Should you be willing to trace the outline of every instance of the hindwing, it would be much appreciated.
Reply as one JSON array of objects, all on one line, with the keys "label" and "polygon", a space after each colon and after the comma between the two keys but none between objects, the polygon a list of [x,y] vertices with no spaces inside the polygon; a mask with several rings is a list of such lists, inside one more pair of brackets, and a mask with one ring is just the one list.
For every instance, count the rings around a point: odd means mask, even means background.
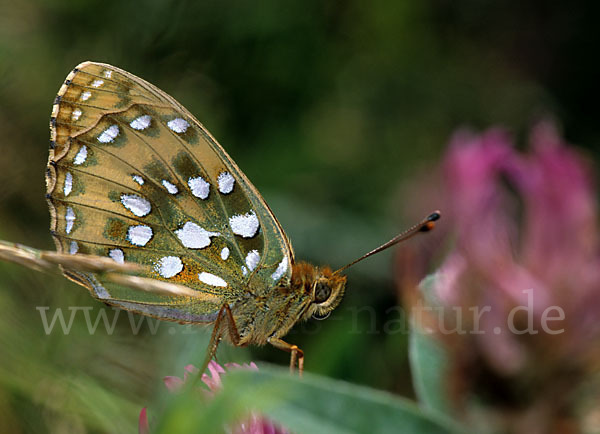
[{"label": "hindwing", "polygon": [[[184,322],[211,321],[224,302],[234,305],[245,293],[266,294],[276,286],[290,286],[293,251],[283,230],[260,194],[219,144],[197,119],[171,97],[149,83],[127,72],[106,64],[84,62],[71,72],[62,86],[54,103],[51,120],[51,147],[46,179],[52,233],[59,252],[92,254],[149,266],[151,271],[142,276],[184,285],[199,292],[199,298],[166,296],[139,292],[103,280],[101,275],[64,269],[67,276],[88,288],[94,296],[108,303],[148,315]],[[215,295],[223,302],[215,305]]]}]

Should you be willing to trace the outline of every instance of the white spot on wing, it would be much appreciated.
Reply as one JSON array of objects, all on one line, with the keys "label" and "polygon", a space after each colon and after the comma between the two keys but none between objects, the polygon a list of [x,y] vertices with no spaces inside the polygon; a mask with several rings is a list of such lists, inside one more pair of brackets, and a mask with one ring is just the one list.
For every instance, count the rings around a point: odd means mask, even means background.
[{"label": "white spot on wing", "polygon": [[108,70],[105,70],[103,74],[105,78],[111,78],[112,74],[112,71]]},{"label": "white spot on wing", "polygon": [[213,286],[223,287],[227,287],[227,282],[220,277],[210,273],[204,272],[203,272],[198,275],[199,276],[199,280],[206,284]]},{"label": "white spot on wing", "polygon": [[179,273],[183,270],[183,264],[180,258],[175,256],[167,256],[161,258],[159,262],[155,265],[155,269],[161,276],[165,278],[169,278],[173,277]]},{"label": "white spot on wing", "polygon": [[162,184],[166,189],[169,193],[174,195],[178,193],[178,188],[172,183],[166,180],[164,180],[163,179]]},{"label": "white spot on wing", "polygon": [[260,255],[258,251],[256,250],[251,250],[247,255],[245,260],[247,267],[249,271],[253,271],[259,263],[260,261]]},{"label": "white spot on wing", "polygon": [[141,176],[137,175],[132,175],[132,179],[141,186],[142,185],[143,185],[145,181],[144,180]]},{"label": "white spot on wing", "polygon": [[234,234],[242,236],[244,238],[252,238],[257,233],[259,226],[259,221],[256,212],[252,211],[243,215],[235,215],[229,218],[230,226]]},{"label": "white spot on wing", "polygon": [[188,179],[188,185],[190,188],[193,195],[203,200],[207,198],[209,194],[210,188],[210,184],[201,177],[199,176],[197,177]]},{"label": "white spot on wing", "polygon": [[241,267],[242,273],[245,277],[248,273],[248,271],[247,267],[242,265]]},{"label": "white spot on wing", "polygon": [[129,194],[121,194],[121,202],[125,208],[131,211],[135,215],[139,217],[143,217],[147,215],[151,212],[151,206],[150,202],[146,199],[137,195]]},{"label": "white spot on wing", "polygon": [[76,217],[72,207],[67,207],[65,217],[66,222],[66,226],[65,230],[68,235],[71,231],[72,231]]},{"label": "white spot on wing", "polygon": [[151,122],[151,116],[147,115],[143,115],[131,121],[130,125],[133,129],[138,130],[143,130],[149,127]]},{"label": "white spot on wing", "polygon": [[78,108],[74,109],[76,110],[73,110],[71,118],[73,121],[77,121],[80,117],[82,115],[82,111]]},{"label": "white spot on wing", "polygon": [[142,225],[132,226],[128,229],[127,238],[130,243],[134,245],[141,246],[145,246],[149,242],[152,237],[153,233],[152,229],[148,226]]},{"label": "white spot on wing", "polygon": [[92,285],[94,291],[98,297],[98,298],[103,299],[110,299],[111,297],[106,288],[99,283],[96,278],[92,277],[88,277],[89,281]]},{"label": "white spot on wing", "polygon": [[278,281],[284,275],[288,268],[288,261],[287,257],[283,256],[285,257],[282,260],[278,265],[277,269],[272,273],[271,277],[274,281]]},{"label": "white spot on wing", "polygon": [[91,84],[92,87],[97,88],[98,88],[104,84],[104,80],[99,79],[95,79]]},{"label": "white spot on wing", "polygon": [[69,249],[69,253],[72,254],[76,254],[78,251],[79,247],[76,241],[71,241]]},{"label": "white spot on wing", "polygon": [[87,146],[83,145],[80,149],[78,153],[76,155],[73,161],[74,166],[75,165],[80,165],[84,163],[86,161],[87,157]]},{"label": "white spot on wing", "polygon": [[167,123],[167,126],[173,131],[177,133],[185,133],[188,127],[189,127],[189,123],[185,120],[181,118],[175,118]]},{"label": "white spot on wing", "polygon": [[72,190],[73,182],[73,177],[71,173],[67,172],[65,176],[64,186],[63,190],[64,194],[65,197],[69,195]]},{"label": "white spot on wing", "polygon": [[221,251],[221,256],[222,260],[227,260],[230,254],[230,251],[228,247],[224,247]]},{"label": "white spot on wing", "polygon": [[210,237],[217,236],[221,233],[208,231],[193,222],[186,222],[182,228],[175,231],[175,233],[185,247],[196,249],[204,248],[210,245],[211,242]]},{"label": "white spot on wing", "polygon": [[218,181],[219,191],[223,194],[227,194],[233,191],[235,180],[233,176],[228,172],[223,172],[219,174],[217,181]]},{"label": "white spot on wing", "polygon": [[124,254],[122,250],[120,249],[111,249],[109,252],[109,257],[119,264],[123,264],[124,262]]},{"label": "white spot on wing", "polygon": [[115,124],[114,124],[110,126],[105,130],[98,136],[98,141],[102,143],[107,143],[111,142],[118,136],[119,132],[119,127]]},{"label": "white spot on wing", "polygon": [[92,95],[90,91],[83,91],[80,97],[81,101],[85,101],[89,99],[91,96]]}]

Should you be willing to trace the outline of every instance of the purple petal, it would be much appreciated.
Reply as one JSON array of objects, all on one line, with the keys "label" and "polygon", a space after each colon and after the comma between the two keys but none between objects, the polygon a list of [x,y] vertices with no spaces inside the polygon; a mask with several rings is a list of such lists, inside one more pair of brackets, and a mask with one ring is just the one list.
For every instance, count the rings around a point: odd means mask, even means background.
[{"label": "purple petal", "polygon": [[165,385],[170,392],[176,392],[180,390],[183,386],[185,382],[185,381],[178,377],[174,376],[166,376],[162,379]]},{"label": "purple petal", "polygon": [[236,434],[287,434],[290,432],[278,426],[267,419],[259,415],[253,413],[250,417],[236,426],[233,431]]},{"label": "purple petal", "polygon": [[210,377],[207,373],[202,375],[202,381],[208,386],[211,391],[215,391],[221,387],[222,383],[220,378],[220,374],[225,373],[225,369],[216,362],[212,360],[209,363],[208,368],[210,373]]},{"label": "purple petal", "polygon": [[512,258],[512,249],[517,237],[516,226],[510,215],[514,204],[506,190],[502,185],[502,177],[519,166],[519,159],[506,134],[499,130],[491,130],[478,137],[462,132],[455,135],[443,165],[448,199],[447,208],[450,219],[455,222],[457,234],[457,246],[459,251],[470,262],[470,267],[474,267],[484,274],[492,273],[511,262]]},{"label": "purple petal", "polygon": [[196,367],[190,364],[184,367],[184,382],[188,380],[189,375],[194,375],[198,373],[200,371]]},{"label": "purple petal", "polygon": [[147,415],[147,410],[148,409],[144,408],[140,411],[139,417],[139,421],[138,430],[139,434],[149,434],[149,425]]},{"label": "purple petal", "polygon": [[594,194],[588,168],[577,154],[562,143],[553,125],[546,122],[537,126],[532,135],[532,145],[534,152],[529,160],[525,171],[518,179],[526,207],[526,219],[523,237],[523,258],[528,267],[554,285],[568,286],[577,291],[582,290],[581,280],[593,268],[589,262],[597,262],[596,252],[598,241],[596,222],[597,211]]}]

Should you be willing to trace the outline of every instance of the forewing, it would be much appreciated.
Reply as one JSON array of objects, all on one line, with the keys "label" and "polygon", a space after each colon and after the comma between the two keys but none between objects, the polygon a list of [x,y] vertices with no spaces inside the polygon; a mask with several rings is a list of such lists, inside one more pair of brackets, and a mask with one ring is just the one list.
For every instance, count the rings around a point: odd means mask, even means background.
[{"label": "forewing", "polygon": [[51,122],[51,147],[46,179],[52,231],[58,251],[108,256],[119,262],[128,261],[151,266],[151,271],[145,276],[187,286],[199,292],[199,298],[173,297],[137,292],[103,280],[101,276],[65,269],[67,276],[90,289],[94,296],[112,304],[153,316],[187,322],[211,321],[221,306],[214,303],[215,298],[233,304],[247,293],[266,294],[277,285],[289,286],[293,253],[286,235],[259,193],[223,149],[197,119],[171,97],[145,81],[111,65],[84,62],[72,71],[61,88],[54,104]]}]

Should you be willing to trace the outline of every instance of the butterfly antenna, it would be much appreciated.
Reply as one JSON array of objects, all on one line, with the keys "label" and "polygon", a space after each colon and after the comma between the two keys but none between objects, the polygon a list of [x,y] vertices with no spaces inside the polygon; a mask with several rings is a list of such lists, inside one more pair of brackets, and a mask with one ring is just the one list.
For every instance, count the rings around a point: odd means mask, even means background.
[{"label": "butterfly antenna", "polygon": [[399,234],[384,244],[365,254],[359,258],[335,271],[333,274],[337,274],[361,261],[394,245],[411,238],[415,235],[422,232],[429,232],[434,228],[435,224],[434,222],[438,220],[441,216],[440,211],[435,211],[420,222]]}]

